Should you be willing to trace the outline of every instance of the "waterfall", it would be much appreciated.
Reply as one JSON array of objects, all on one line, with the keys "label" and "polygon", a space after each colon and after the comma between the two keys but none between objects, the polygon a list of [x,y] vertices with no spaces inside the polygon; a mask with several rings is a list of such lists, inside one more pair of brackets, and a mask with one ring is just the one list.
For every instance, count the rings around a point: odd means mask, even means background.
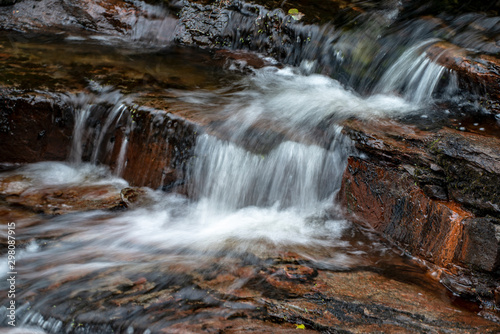
[{"label": "waterfall", "polygon": [[124,138],[121,145],[116,165],[115,171],[115,175],[120,176],[126,166],[126,155],[128,144],[128,139]]},{"label": "waterfall", "polygon": [[290,141],[283,142],[266,155],[253,154],[229,142],[220,140],[208,135],[202,135],[198,140],[195,151],[196,161],[192,172],[193,184],[191,185],[200,197],[206,197],[211,205],[222,210],[233,210],[247,206],[260,206],[264,207],[275,205],[282,207],[311,208],[321,201],[327,198],[340,186],[340,179],[346,159],[344,152],[341,148],[330,151],[314,145],[306,145]]},{"label": "waterfall", "polygon": [[84,137],[86,129],[86,123],[89,116],[91,112],[91,105],[86,105],[79,108],[74,109],[74,119],[75,123],[74,125],[72,143],[69,157],[69,161],[78,164],[82,162],[82,155],[83,151]]},{"label": "waterfall", "polygon": [[162,45],[163,46],[168,44],[172,41],[175,28],[178,20],[168,12],[164,7],[160,6],[151,5],[141,1],[132,1],[136,7],[140,9],[140,15],[135,15],[130,23],[131,27],[130,36],[132,40],[137,41],[144,42],[154,46]]},{"label": "waterfall", "polygon": [[[342,135],[338,121],[352,116],[367,119],[383,115],[399,114],[413,111],[412,107],[400,98],[381,95],[363,98],[345,88],[336,80],[320,75],[303,75],[299,71],[286,68],[280,70],[273,68],[263,68],[239,84],[246,89],[226,97],[228,101],[224,108],[227,120],[212,131],[220,138],[206,134],[198,138],[189,175],[190,192],[192,196],[206,201],[208,206],[222,212],[230,212],[247,206],[288,208],[292,207],[299,211],[319,206],[326,200],[333,201],[331,197],[340,186],[340,182],[348,155],[353,153],[349,140]],[[186,94],[185,100],[194,101],[190,94]],[[204,104],[204,100],[198,96],[197,103]]]},{"label": "waterfall", "polygon": [[93,146],[93,149],[90,161],[92,164],[97,162],[98,155],[100,152],[101,146],[103,143],[104,138],[108,133],[110,126],[114,123],[118,123],[124,112],[127,108],[126,105],[119,102],[112,107],[107,114],[106,119],[104,123],[99,132],[98,136],[96,136]]},{"label": "waterfall", "polygon": [[111,133],[111,126],[119,123],[122,117],[127,110],[127,104],[130,102],[128,97],[124,97],[120,92],[112,90],[109,86],[103,88],[99,86],[100,91],[93,93],[82,93],[75,95],[66,95],[62,96],[62,100],[72,108],[74,119],[74,124],[71,147],[68,159],[71,163],[80,164],[83,160],[88,151],[90,151],[89,159],[91,163],[97,164],[100,155],[108,155],[111,151],[113,147],[105,144],[105,140]]}]

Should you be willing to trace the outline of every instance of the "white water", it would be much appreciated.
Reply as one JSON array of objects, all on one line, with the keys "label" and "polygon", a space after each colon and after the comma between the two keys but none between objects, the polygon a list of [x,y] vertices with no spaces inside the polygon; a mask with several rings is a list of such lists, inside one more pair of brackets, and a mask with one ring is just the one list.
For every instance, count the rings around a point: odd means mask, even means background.
[{"label": "white water", "polygon": [[[91,82],[90,87],[95,90],[95,93],[82,93],[75,95],[63,95],[62,100],[73,109],[74,121],[74,126],[72,139],[72,143],[68,159],[71,163],[80,164],[82,160],[86,146],[90,146],[90,160],[93,164],[97,163],[100,155],[106,155],[110,153],[113,147],[104,144],[106,136],[110,134],[110,129],[112,125],[117,124],[127,111],[127,104],[130,103],[130,97],[125,97],[118,91],[114,90],[110,87],[102,86],[95,82]],[[96,121],[100,118],[103,120],[102,125],[93,127],[88,124],[90,119]],[[99,113],[96,107],[100,106],[105,110]],[[126,131],[129,131],[128,114],[127,117],[127,127]]]},{"label": "white water", "polygon": [[[88,241],[91,253],[101,247],[111,254],[136,252],[145,247],[173,250],[212,251],[228,247],[240,251],[266,252],[267,247],[322,246],[333,245],[348,224],[342,220],[333,219],[329,213],[335,206],[333,197],[339,188],[348,155],[353,153],[350,142],[342,135],[336,121],[352,116],[366,119],[383,116],[396,116],[415,111],[415,106],[398,97],[380,94],[365,99],[346,89],[335,80],[319,75],[303,75],[291,68],[278,69],[271,67],[259,70],[238,84],[241,89],[236,92],[216,92],[178,93],[180,98],[194,104],[204,105],[209,101],[218,100],[222,114],[227,116],[227,120],[218,131],[230,133],[224,140],[205,134],[198,138],[188,173],[189,191],[195,201],[176,195],[166,195],[160,192],[150,192],[147,207],[130,210],[123,214],[104,215],[107,222],[102,230],[78,230],[75,239]],[[95,147],[91,158],[96,161],[106,131],[124,115],[123,96],[110,90],[104,90],[102,96],[76,96],[76,111],[88,115],[89,106],[104,102],[112,106],[105,113],[104,125],[96,133],[75,134],[74,138],[84,138]],[[77,175],[81,170],[62,164],[33,166],[47,182],[55,178],[81,180]],[[120,145],[116,175],[120,175],[125,164],[128,141],[126,132]],[[82,143],[73,142],[72,162],[80,156]],[[78,218],[72,217],[73,223],[84,224],[91,216],[87,213]],[[269,137],[261,152],[251,144]],[[75,130],[84,132],[86,118],[82,117]],[[105,183],[111,177],[100,173]],[[58,171],[57,177],[45,175]],[[259,134],[251,133],[251,129],[259,129]]]},{"label": "white water", "polygon": [[177,22],[177,18],[172,15],[162,6],[154,6],[141,1],[131,1],[139,10],[139,15],[134,15],[133,19],[129,22],[131,26],[130,37],[135,41],[145,42],[154,46],[164,46],[169,44],[173,39],[175,29]]},{"label": "white water", "polygon": [[[229,248],[233,250],[264,254],[277,247],[292,248],[302,245],[309,249],[342,245],[338,238],[349,224],[335,215],[334,195],[339,188],[348,155],[353,153],[350,142],[342,136],[336,120],[352,116],[363,118],[398,115],[412,112],[416,109],[399,97],[382,95],[363,98],[345,89],[336,81],[320,75],[303,75],[291,69],[264,68],[240,83],[241,90],[231,93],[198,93],[196,100],[190,92],[180,97],[201,105],[218,94],[222,114],[227,115],[227,121],[221,128],[230,132],[227,139],[218,139],[209,135],[202,135],[198,139],[189,173],[190,192],[194,199],[150,191],[144,205],[119,213],[90,212],[54,218],[50,227],[40,227],[35,233],[42,235],[48,230],[61,227],[74,233],[65,237],[69,248],[73,239],[86,244],[84,248],[71,251],[71,256],[61,250],[43,249],[37,257],[50,258],[61,265],[47,269],[60,275],[70,275],[74,268],[65,264],[72,263],[71,258],[87,258],[88,267],[117,265],[116,254],[147,257],[145,250],[163,249],[169,251],[206,252]],[[123,116],[125,97],[106,88],[101,95],[81,95],[70,97],[79,120],[76,124],[71,162],[80,162],[83,143],[93,144],[96,151],[101,147],[104,136],[98,132],[89,134],[84,131],[89,109],[99,103],[109,104],[101,131],[106,131]],[[127,185],[102,168],[80,163],[70,165],[46,162],[32,165],[16,171],[31,179],[34,187],[54,186],[60,184],[94,182]],[[271,137],[262,153],[245,149],[255,141],[255,137]],[[123,141],[114,144],[121,146],[117,174],[121,173],[125,161],[128,134],[124,134]],[[320,143],[314,138],[318,129],[323,134]],[[104,253],[108,254],[95,263],[95,255]],[[252,128],[260,129],[257,135],[248,132]],[[33,279],[41,273],[33,270]],[[93,228],[97,221],[101,227]]]},{"label": "white water", "polygon": [[250,205],[264,207],[275,205],[279,207],[293,207],[299,210],[313,207],[330,196],[339,186],[340,177],[343,171],[348,151],[344,148],[334,151],[328,151],[315,145],[310,146],[289,141],[281,143],[266,155],[253,154],[231,143],[219,140],[207,135],[202,135],[198,140],[195,152],[196,159],[192,172],[192,189],[201,197],[207,200],[208,204],[221,210],[229,211]]},{"label": "white water", "polygon": [[402,54],[398,60],[385,72],[374,91],[385,94],[396,93],[400,93],[410,102],[421,104],[427,104],[433,101],[432,96],[445,73],[449,74],[449,78],[447,82],[447,90],[450,95],[458,89],[456,75],[455,73],[436,63],[429,59],[426,54],[425,49],[439,40],[431,39],[419,43],[410,48]]}]

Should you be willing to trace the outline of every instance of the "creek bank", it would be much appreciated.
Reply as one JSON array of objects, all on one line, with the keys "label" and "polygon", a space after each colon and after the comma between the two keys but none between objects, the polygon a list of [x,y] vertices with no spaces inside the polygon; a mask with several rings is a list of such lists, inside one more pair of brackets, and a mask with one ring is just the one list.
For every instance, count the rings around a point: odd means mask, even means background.
[{"label": "creek bank", "polygon": [[365,154],[364,158],[350,158],[344,176],[339,198],[352,220],[371,226],[410,254],[426,260],[442,268],[440,281],[453,291],[461,295],[498,306],[499,297],[500,247],[500,171],[499,138],[445,128],[432,132],[390,121],[378,121],[366,122],[351,120],[344,123],[344,132],[353,139],[358,150]]},{"label": "creek bank", "polygon": [[[220,2],[206,2],[184,1],[177,15],[179,19],[173,39],[176,43],[207,48],[247,49],[269,55],[286,64],[298,66],[304,62],[311,62],[314,71],[329,75],[364,94],[369,94],[377,90],[377,81],[397,58],[390,58],[399,55],[401,44],[410,47],[425,40],[435,40],[422,52],[430,61],[443,67],[448,71],[441,81],[445,81],[456,72],[459,77],[458,86],[463,94],[469,94],[469,99],[478,101],[482,105],[474,107],[493,114],[500,113],[500,77],[497,39],[500,35],[497,13],[472,13],[449,16],[442,14],[435,16],[413,16],[408,7],[388,2],[365,3],[354,5],[335,1],[330,9],[335,15],[324,14],[330,20],[322,25],[312,24],[323,19],[306,16],[299,21],[287,14],[289,3],[280,8],[276,2],[264,1],[262,5],[236,1]],[[421,8],[426,5],[416,1]],[[331,9],[339,5],[337,12]],[[399,42],[393,44],[391,38]]]}]

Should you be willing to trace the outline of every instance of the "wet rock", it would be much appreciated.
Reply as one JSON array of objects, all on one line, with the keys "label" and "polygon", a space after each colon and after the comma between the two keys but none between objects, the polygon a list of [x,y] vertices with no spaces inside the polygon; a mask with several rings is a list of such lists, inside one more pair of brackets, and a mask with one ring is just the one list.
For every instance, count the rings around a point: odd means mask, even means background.
[{"label": "wet rock", "polygon": [[175,35],[175,40],[180,43],[186,45],[213,46],[226,46],[229,42],[224,40],[223,33],[229,21],[230,11],[224,6],[217,7],[209,5],[204,6],[200,4],[186,2],[186,6],[183,7],[179,13],[180,23],[176,28]]},{"label": "wet rock", "polygon": [[[187,330],[198,332],[203,331],[240,332],[244,331],[285,333],[298,329],[308,332],[342,332],[355,333],[378,332],[391,333],[446,332],[468,333],[478,331],[482,333],[496,333],[500,325],[480,317],[470,311],[449,303],[444,295],[440,295],[431,287],[390,279],[375,271],[366,271],[361,268],[355,268],[350,272],[336,272],[320,269],[306,280],[285,278],[281,271],[284,267],[275,263],[250,266],[225,258],[203,256],[199,262],[164,262],[167,254],[163,253],[140,265],[138,272],[136,263],[124,264],[118,268],[96,269],[80,269],[63,278],[59,275],[48,275],[38,280],[39,294],[22,294],[23,301],[29,299],[33,312],[40,312],[36,318],[32,313],[19,312],[19,317],[31,324],[44,323],[51,317],[62,322],[65,328],[84,328],[91,332],[118,332],[125,327],[133,327],[134,331],[144,332],[147,328],[153,333],[183,333]],[[219,274],[215,279],[208,272],[214,266]],[[43,307],[43,300],[50,300],[50,307]],[[312,271],[302,266],[301,272],[308,274]],[[418,282],[429,280],[422,275]],[[306,259],[294,256],[300,263]]]},{"label": "wet rock", "polygon": [[24,99],[6,95],[0,96],[0,122],[3,126],[0,131],[0,141],[5,144],[0,145],[0,154],[3,162],[21,163],[48,160],[64,160],[68,156],[72,131],[69,111],[48,96],[34,94]]},{"label": "wet rock", "polygon": [[0,178],[0,194],[5,195],[16,195],[18,196],[33,185],[30,179],[22,175],[14,175],[6,177]]},{"label": "wet rock", "polygon": [[446,201],[448,200],[448,196],[446,190],[441,186],[433,184],[425,184],[422,188],[426,195],[433,199],[441,200]]},{"label": "wet rock", "polygon": [[496,137],[444,128],[434,131],[426,131],[410,125],[405,125],[392,121],[384,121],[364,122],[356,120],[344,121],[344,132],[354,141],[357,148],[370,156],[379,160],[381,164],[388,163],[394,166],[400,166],[432,197],[445,200],[445,193],[452,199],[462,204],[479,216],[490,214],[498,218],[500,214],[499,206],[500,190],[496,185],[500,182],[500,155],[497,150],[500,145],[500,139]]},{"label": "wet rock", "polygon": [[[425,300],[422,294],[414,293],[416,288],[397,281],[385,280],[373,273],[366,272],[338,273],[325,272],[321,272],[310,292],[304,296],[293,299],[274,301],[265,298],[266,306],[271,317],[304,325],[309,328],[324,332],[345,330],[352,333],[373,332],[381,331],[389,333],[411,333],[417,331],[438,331],[452,325],[442,318],[440,313],[444,311],[435,300]],[[493,327],[481,330],[493,331],[497,329]],[[361,283],[362,290],[353,286]],[[455,330],[467,332],[465,328],[459,329],[455,327]],[[374,291],[384,291],[379,293]]]},{"label": "wet rock", "polygon": [[444,266],[453,261],[461,236],[462,224],[466,218],[473,217],[470,213],[448,203],[436,201],[428,198],[411,176],[398,168],[382,167],[364,160],[350,157],[345,174],[341,191],[341,200],[346,209],[357,221],[369,224],[412,254],[420,256],[431,262]]},{"label": "wet rock", "polygon": [[450,43],[444,42],[439,42],[429,47],[426,51],[428,57],[437,63],[456,72],[462,79],[475,85],[480,87],[489,94],[486,100],[487,106],[494,110],[500,110],[500,59],[494,55],[475,54]]},{"label": "wet rock", "polygon": [[446,269],[449,282],[458,282],[456,277],[469,278],[469,283],[447,284],[453,291],[478,300],[494,300],[494,290],[498,283],[496,276],[499,270],[500,242],[498,231],[498,209],[500,156],[498,152],[500,140],[494,137],[444,128],[432,132],[421,130],[416,127],[384,121],[373,121],[366,123],[355,120],[346,121],[344,132],[354,140],[356,147],[367,155],[367,159],[350,157],[339,196],[347,212],[355,221],[371,226],[408,252]]},{"label": "wet rock", "polygon": [[495,272],[500,271],[500,225],[498,220],[491,218],[478,218],[474,219],[469,219],[464,222],[464,228],[461,248],[457,256],[461,262],[475,269],[488,272]]},{"label": "wet rock", "polygon": [[[197,124],[163,111],[151,112],[147,110],[141,110],[134,118],[134,125],[129,137],[126,158],[126,164],[121,176],[135,186],[144,186],[152,188],[171,187],[182,184],[189,161],[192,157],[192,151],[197,137],[201,130]],[[117,164],[119,153],[119,145],[115,145],[111,155],[101,158],[103,163],[109,164],[114,169],[118,168]],[[120,132],[116,138],[120,139]]]},{"label": "wet rock", "polygon": [[500,217],[500,188],[496,185],[500,184],[500,155],[498,149],[500,145],[500,139],[469,133],[465,133],[448,129],[444,129],[439,132],[441,138],[432,149],[435,153],[437,162],[444,170],[447,180],[448,191],[451,198],[473,210],[480,215],[492,214],[498,218]]},{"label": "wet rock", "polygon": [[10,196],[6,197],[6,201],[10,203],[20,205],[29,208],[33,211],[56,215],[89,210],[103,210],[116,208],[122,205],[122,201],[119,189],[111,185],[68,185],[70,186],[37,188],[29,188],[17,196]]},{"label": "wet rock", "polygon": [[[103,151],[97,157],[98,162],[108,165],[114,170],[122,169],[121,176],[135,186],[144,186],[156,188],[182,184],[182,179],[188,162],[192,155],[191,150],[198,134],[201,130],[197,124],[161,110],[152,110],[148,108],[141,108],[134,113],[133,125],[130,130],[126,130],[126,120],[114,127],[104,136],[102,146],[113,147],[109,152]],[[5,106],[4,113],[0,115],[0,121],[6,125],[6,131],[0,131],[0,140],[5,144],[0,147],[0,154],[3,162],[18,163],[35,162],[48,160],[65,161],[70,154],[74,125],[73,107],[48,93],[44,96],[28,94],[21,97],[12,98],[6,97],[0,98],[0,103]],[[100,126],[105,122],[106,111],[113,107],[104,103],[93,107],[93,116],[88,122],[89,132],[98,131]],[[83,146],[82,159],[87,162],[97,148],[90,143]],[[126,135],[128,143],[123,165],[118,166],[121,147]],[[9,187],[14,187],[14,183],[9,182]],[[21,183],[16,184],[21,188]]]},{"label": "wet rock", "polygon": [[60,32],[79,31],[83,30],[98,31],[103,34],[116,35],[120,35],[127,31],[138,16],[142,15],[141,10],[131,4],[124,1],[117,0],[111,1],[92,1],[84,0],[72,1],[40,0],[36,1],[32,0],[16,1],[13,6],[0,9],[0,24],[4,29],[17,31],[32,32]]},{"label": "wet rock", "polygon": [[218,50],[215,55],[216,58],[220,58],[226,61],[227,65],[226,65],[229,69],[242,71],[249,72],[266,66],[275,65],[271,59],[266,59],[261,55],[255,54],[247,51],[241,50],[237,51],[227,50]]},{"label": "wet rock", "polygon": [[147,199],[148,189],[146,188],[125,188],[120,191],[121,198],[124,204],[127,208],[143,206],[151,201]]}]

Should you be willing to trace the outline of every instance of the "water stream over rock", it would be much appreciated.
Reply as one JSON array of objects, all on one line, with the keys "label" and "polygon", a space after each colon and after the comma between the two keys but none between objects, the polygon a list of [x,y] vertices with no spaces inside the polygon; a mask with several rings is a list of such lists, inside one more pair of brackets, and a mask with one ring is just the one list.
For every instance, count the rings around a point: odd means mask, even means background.
[{"label": "water stream over rock", "polygon": [[[67,37],[40,37],[44,43],[35,42],[16,32],[0,37],[0,56],[10,61],[1,65],[2,119],[0,136],[31,136],[35,146],[23,143],[4,152],[0,167],[1,246],[7,246],[7,223],[16,223],[16,330],[9,326],[8,298],[1,296],[0,325],[8,333],[128,333],[269,332],[284,333],[299,329],[305,332],[470,333],[496,333],[500,328],[494,305],[486,310],[449,292],[436,279],[442,270],[411,257],[372,229],[347,220],[337,198],[347,168],[354,181],[358,172],[347,163],[366,157],[343,132],[342,123],[351,118],[369,124],[383,118],[427,126],[426,122],[450,125],[462,105],[490,120],[494,110],[466,100],[457,72],[428,57],[426,50],[442,40],[432,39],[427,28],[407,40],[402,51],[383,57],[395,44],[382,41],[405,34],[423,18],[409,23],[393,34],[384,27],[397,21],[398,10],[372,10],[369,2],[359,5],[361,28],[342,31],[332,23],[321,26],[295,24],[288,14],[255,5],[238,4],[238,11],[223,19],[219,17],[231,7],[221,6],[219,12],[206,5],[186,3],[176,19],[166,7],[133,1],[111,9],[98,0],[88,16],[92,1],[65,5],[43,0],[45,4],[73,14],[62,24],[72,29]],[[187,44],[231,43],[231,47],[265,51],[266,55],[243,52],[210,52],[172,46],[171,42],[182,40]],[[190,21],[195,14],[213,19],[221,36],[197,35],[203,20]],[[7,291],[8,255],[2,248],[0,263],[0,286]],[[355,52],[373,50],[379,42],[386,47],[368,59]],[[384,149],[386,144],[374,137],[363,141],[363,145]],[[52,25],[45,16],[36,22],[45,28]],[[80,24],[88,29],[84,34],[73,29]],[[14,6],[30,12],[25,1]],[[0,12],[0,17],[14,18],[12,13]],[[362,171],[374,178],[378,170]],[[123,29],[117,29],[116,20],[123,22]],[[498,126],[493,124],[488,131],[495,132]],[[495,213],[494,202],[487,209]]]}]

